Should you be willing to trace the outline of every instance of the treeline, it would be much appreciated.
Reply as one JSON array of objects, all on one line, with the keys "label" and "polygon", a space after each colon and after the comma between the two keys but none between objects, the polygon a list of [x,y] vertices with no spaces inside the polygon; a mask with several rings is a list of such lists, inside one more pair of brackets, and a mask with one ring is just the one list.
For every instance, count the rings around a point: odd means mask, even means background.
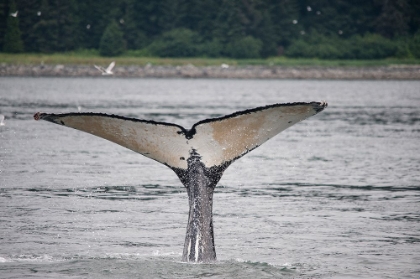
[{"label": "treeline", "polygon": [[389,57],[412,58],[420,58],[420,0],[414,0],[102,0],[0,0],[0,48],[5,52],[26,52],[43,53],[62,52],[83,49],[95,49],[105,56],[115,56],[128,51],[133,55],[145,56],[150,55],[164,57],[191,57],[195,56],[210,57],[255,58],[283,55],[291,57],[314,57],[326,59],[375,59]]}]

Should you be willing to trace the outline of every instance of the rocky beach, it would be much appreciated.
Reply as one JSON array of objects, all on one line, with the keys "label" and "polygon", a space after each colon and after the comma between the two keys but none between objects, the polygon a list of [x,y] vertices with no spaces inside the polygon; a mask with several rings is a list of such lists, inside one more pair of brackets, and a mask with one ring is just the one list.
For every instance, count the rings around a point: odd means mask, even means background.
[{"label": "rocky beach", "polygon": [[[338,67],[314,66],[229,66],[210,66],[198,67],[190,64],[182,66],[156,66],[151,64],[144,66],[131,66],[117,65],[113,70],[114,74],[110,77],[139,78],[224,78],[247,79],[349,79],[372,80],[420,80],[420,65],[403,65],[360,67],[352,67],[348,66]],[[0,76],[50,77],[98,77],[102,76],[100,72],[92,66],[80,65],[13,65],[2,63],[0,66]]]}]

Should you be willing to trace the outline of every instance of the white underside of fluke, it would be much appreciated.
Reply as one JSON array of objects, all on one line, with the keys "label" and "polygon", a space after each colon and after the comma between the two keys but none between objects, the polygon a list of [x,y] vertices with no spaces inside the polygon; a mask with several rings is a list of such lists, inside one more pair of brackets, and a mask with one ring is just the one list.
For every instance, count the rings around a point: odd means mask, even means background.
[{"label": "white underside of fluke", "polygon": [[328,104],[312,102],[313,103],[298,103],[273,105],[249,110],[218,118],[200,121],[191,128],[190,136],[186,136],[187,130],[174,124],[133,119],[111,115],[90,113],[46,114],[37,113],[34,117],[47,120],[83,131],[111,141],[174,168],[187,169],[187,161],[193,150],[201,156],[201,161],[207,167],[219,166],[226,162],[235,160],[287,128],[321,111]]}]

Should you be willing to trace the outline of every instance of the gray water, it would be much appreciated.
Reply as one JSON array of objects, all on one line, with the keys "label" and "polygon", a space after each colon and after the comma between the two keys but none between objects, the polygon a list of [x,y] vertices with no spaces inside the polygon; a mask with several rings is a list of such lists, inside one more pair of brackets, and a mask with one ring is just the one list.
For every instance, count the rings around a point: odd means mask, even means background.
[{"label": "gray water", "polygon": [[[210,80],[87,78],[4,78],[0,79],[0,114],[5,115],[5,125],[0,127],[0,278],[380,278],[420,278],[420,81]],[[181,262],[188,212],[187,194],[175,174],[167,167],[122,147],[91,135],[43,121],[35,122],[31,116],[36,112],[101,112],[158,121],[172,122],[188,127],[200,120],[272,103],[327,100],[330,106],[319,114],[288,129],[231,165],[221,179],[214,196],[214,220],[216,249],[218,262],[214,264],[186,264]]]}]

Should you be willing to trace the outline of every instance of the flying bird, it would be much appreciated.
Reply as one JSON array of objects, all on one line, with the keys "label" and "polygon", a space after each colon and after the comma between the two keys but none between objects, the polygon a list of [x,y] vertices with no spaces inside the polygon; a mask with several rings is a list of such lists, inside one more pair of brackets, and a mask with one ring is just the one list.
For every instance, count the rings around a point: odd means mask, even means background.
[{"label": "flying bird", "polygon": [[327,102],[314,102],[306,103],[298,103],[276,104],[250,109],[219,117],[201,120],[188,129],[176,124],[131,118],[100,113],[77,113],[51,114],[37,112],[34,116],[34,120],[42,120],[83,131],[111,141],[163,164],[173,170],[185,187],[189,198],[189,215],[182,259],[185,262],[212,262],[216,261],[212,216],[213,194],[216,186],[226,169],[235,161],[255,149],[268,140],[289,127],[324,110],[327,106]]},{"label": "flying bird", "polygon": [[114,60],[113,62],[111,62],[109,66],[106,69],[100,66],[94,65],[95,68],[102,72],[102,75],[113,75],[112,69],[114,68],[115,64]]},{"label": "flying bird", "polygon": [[5,125],[4,120],[5,119],[4,115],[1,115],[0,113],[0,126],[4,126]]},{"label": "flying bird", "polygon": [[18,15],[18,11],[14,12],[16,13],[10,13],[10,16],[15,17],[19,16]]}]

